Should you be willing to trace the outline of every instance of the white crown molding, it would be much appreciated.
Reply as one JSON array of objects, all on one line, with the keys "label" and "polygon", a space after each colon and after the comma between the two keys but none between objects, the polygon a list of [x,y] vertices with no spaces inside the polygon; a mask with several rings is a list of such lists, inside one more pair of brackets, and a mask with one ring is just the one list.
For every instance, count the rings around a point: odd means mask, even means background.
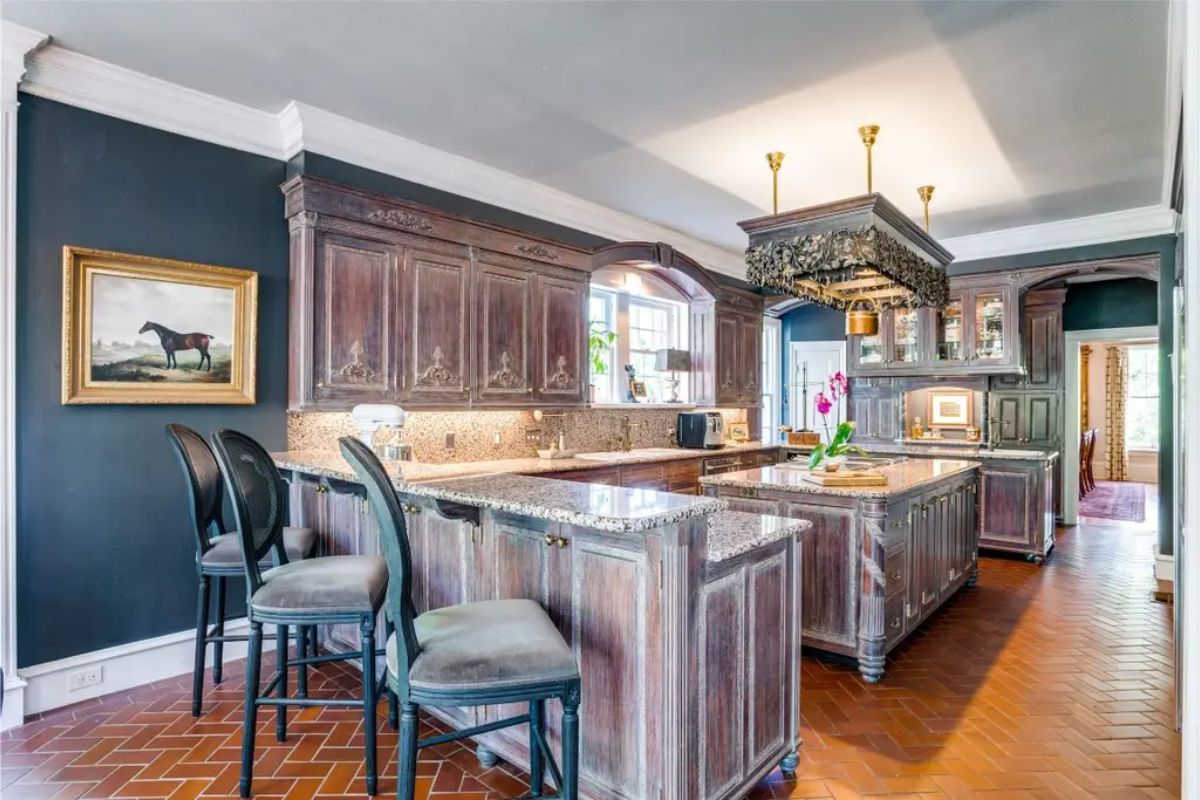
[{"label": "white crown molding", "polygon": [[50,44],[28,59],[28,69],[20,88],[28,93],[152,127],[257,154],[283,159],[278,115],[255,109],[130,70]]},{"label": "white crown molding", "polygon": [[653,223],[515,175],[305,104],[292,102],[281,114],[281,127],[290,133],[288,150],[314,152],[418,183],[617,241],[640,240],[667,241],[708,268],[739,277],[745,276],[744,255],[685,235],[673,229]]},{"label": "white crown molding", "polygon": [[2,97],[5,109],[16,103],[17,88],[26,70],[27,56],[45,45],[50,40],[46,34],[3,20],[0,29],[0,42],[2,42],[2,58],[0,58],[0,81],[2,81]]},{"label": "white crown molding", "polygon": [[945,239],[940,241],[955,257],[955,262],[961,262],[1026,253],[1046,251],[1175,233],[1175,213],[1164,204],[1102,214]]}]

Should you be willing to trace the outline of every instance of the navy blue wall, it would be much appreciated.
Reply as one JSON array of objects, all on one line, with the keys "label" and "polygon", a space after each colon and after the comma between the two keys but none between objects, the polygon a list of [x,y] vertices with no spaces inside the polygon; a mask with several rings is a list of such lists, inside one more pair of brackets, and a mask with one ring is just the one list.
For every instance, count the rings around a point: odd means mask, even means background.
[{"label": "navy blue wall", "polygon": [[1158,282],[1136,278],[1069,284],[1063,311],[1064,329],[1069,331],[1142,326],[1154,326],[1158,324],[1159,309]]},{"label": "navy blue wall", "polygon": [[780,424],[786,424],[790,417],[791,343],[809,341],[832,341],[845,339],[845,315],[835,310],[811,304],[797,308],[781,316],[782,356],[782,395]]},{"label": "navy blue wall", "polygon": [[[194,549],[181,474],[162,426],[179,420],[205,433],[218,426],[237,428],[277,450],[285,444],[288,249],[279,184],[285,179],[284,163],[156,130],[23,94],[19,111],[17,231],[17,558],[18,656],[22,667],[194,626],[195,588]],[[246,268],[260,273],[258,403],[253,406],[62,406],[60,400],[62,246],[67,244]],[[241,607],[240,589],[230,593],[236,607]]]}]

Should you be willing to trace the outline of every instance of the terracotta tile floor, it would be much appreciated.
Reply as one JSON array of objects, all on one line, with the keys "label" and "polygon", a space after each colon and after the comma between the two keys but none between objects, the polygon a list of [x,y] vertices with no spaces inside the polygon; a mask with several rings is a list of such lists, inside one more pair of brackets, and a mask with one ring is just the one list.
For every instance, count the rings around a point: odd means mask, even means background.
[{"label": "terracotta tile floor", "polygon": [[[756,798],[1120,798],[1178,798],[1180,742],[1173,729],[1171,607],[1150,601],[1152,524],[1087,524],[1060,535],[1060,545],[1044,568],[1006,559],[983,559],[979,588],[962,592],[896,653],[884,682],[873,687],[862,684],[852,666],[806,659],[803,680],[804,742],[799,773],[794,781],[773,773],[751,795]],[[222,797],[237,793],[241,665],[231,665],[229,680],[206,696],[206,715],[195,721],[188,712],[187,676],[50,713],[2,736],[3,799],[120,797],[169,798]],[[351,711],[309,709],[294,715],[287,744],[274,742],[272,714],[265,717],[255,783],[256,797],[362,797],[359,724]],[[454,745],[423,751],[417,797],[489,799],[522,795],[524,788],[506,766],[482,770],[469,749]],[[394,795],[393,761],[395,734],[380,720],[381,796]],[[354,683],[342,668],[324,668],[312,691],[337,692]]]}]

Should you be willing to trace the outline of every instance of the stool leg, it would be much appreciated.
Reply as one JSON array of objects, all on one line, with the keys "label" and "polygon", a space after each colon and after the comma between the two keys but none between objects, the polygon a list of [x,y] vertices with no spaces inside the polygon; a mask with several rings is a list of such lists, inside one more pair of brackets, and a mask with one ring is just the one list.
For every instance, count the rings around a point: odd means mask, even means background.
[{"label": "stool leg", "polygon": [[[398,730],[399,722],[398,699],[396,695],[392,690],[389,685],[386,690],[388,705],[388,718],[389,724],[393,731]],[[395,630],[394,622],[388,617],[385,622],[385,649]]]},{"label": "stool leg", "polygon": [[[225,577],[216,577],[214,580],[216,592],[215,609],[216,618],[215,623],[215,632],[217,636],[225,636],[226,581]],[[213,656],[212,675],[214,685],[219,685],[223,678],[223,642],[219,640],[213,643]]]},{"label": "stool leg", "polygon": [[402,707],[397,757],[397,800],[414,800],[415,790],[415,778],[417,755],[418,723],[418,707],[414,704],[405,701]]},{"label": "stool leg", "polygon": [[377,792],[375,688],[375,659],[374,618],[365,618],[361,625],[362,671],[362,682],[364,713],[365,764],[367,791],[373,797]]},{"label": "stool leg", "polygon": [[200,716],[203,690],[205,666],[205,660],[208,638],[208,623],[209,597],[211,578],[206,575],[199,576],[193,679],[193,687],[191,713],[195,717]]},{"label": "stool leg", "polygon": [[530,748],[530,798],[542,797],[545,780],[544,773],[544,766],[540,742],[543,733],[544,701],[539,699],[529,702],[530,728],[529,744]]},{"label": "stool leg", "polygon": [[262,650],[262,623],[252,621],[250,625],[248,648],[248,654],[241,762],[240,793],[241,798],[249,798],[253,772],[255,737],[257,721],[257,706]]},{"label": "stool leg", "polygon": [[[301,661],[308,657],[309,649],[308,645],[310,638],[309,631],[311,626],[298,626],[296,632],[296,645],[298,657]],[[308,699],[308,665],[302,663],[297,666],[297,697]]]},{"label": "stool leg", "polygon": [[562,800],[578,800],[579,743],[578,712],[579,697],[577,688],[563,698],[562,738],[563,758],[563,775]]},{"label": "stool leg", "polygon": [[[287,697],[288,691],[288,626],[278,624],[276,638],[276,658],[279,680],[277,695],[281,699]],[[286,741],[287,707],[281,704],[277,706],[276,725],[276,736],[278,742]]]}]

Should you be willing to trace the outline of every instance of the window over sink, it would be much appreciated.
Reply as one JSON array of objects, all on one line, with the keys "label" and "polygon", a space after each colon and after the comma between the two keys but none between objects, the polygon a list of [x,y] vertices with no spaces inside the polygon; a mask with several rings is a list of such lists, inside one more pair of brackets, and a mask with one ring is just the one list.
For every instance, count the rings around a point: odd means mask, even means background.
[{"label": "window over sink", "polygon": [[[657,351],[663,349],[688,349],[688,307],[682,294],[656,277],[635,268],[622,267],[599,270],[593,274],[589,300],[589,330],[593,335],[611,331],[616,337],[609,346],[598,344],[590,366],[590,382],[595,387],[593,402],[603,404],[627,402],[627,381],[625,366],[632,363],[637,380],[644,382],[647,394],[640,403],[664,403],[671,395],[671,373],[657,371],[656,366]],[[689,402],[689,375],[680,371],[673,376],[679,379],[678,395],[682,403]]]}]

